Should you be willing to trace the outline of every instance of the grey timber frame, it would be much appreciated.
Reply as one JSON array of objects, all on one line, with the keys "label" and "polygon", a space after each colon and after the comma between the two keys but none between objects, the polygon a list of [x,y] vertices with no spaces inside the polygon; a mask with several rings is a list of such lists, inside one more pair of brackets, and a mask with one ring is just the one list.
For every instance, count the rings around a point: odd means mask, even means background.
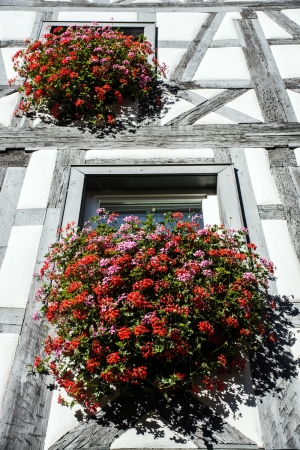
[{"label": "grey timber frame", "polygon": [[221,220],[226,227],[240,228],[242,225],[242,220],[237,188],[235,181],[234,170],[232,164],[196,165],[189,165],[169,165],[149,166],[145,165],[125,166],[102,166],[72,166],[71,171],[68,192],[62,222],[62,227],[65,227],[68,222],[74,221],[78,224],[80,217],[86,176],[91,175],[114,175],[118,174],[135,175],[166,175],[170,174],[199,175],[217,175],[217,191]]}]

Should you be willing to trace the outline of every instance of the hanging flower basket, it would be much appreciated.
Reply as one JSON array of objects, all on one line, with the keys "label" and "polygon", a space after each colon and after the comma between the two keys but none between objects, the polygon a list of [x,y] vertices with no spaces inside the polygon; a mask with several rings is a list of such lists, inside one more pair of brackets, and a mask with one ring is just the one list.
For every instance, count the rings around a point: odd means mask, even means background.
[{"label": "hanging flower basket", "polygon": [[[155,390],[167,395],[179,388],[196,390],[192,382],[193,375],[199,375],[202,382],[202,388],[222,390],[226,387],[218,374],[236,367],[242,369],[246,362],[245,355],[258,344],[261,334],[268,333],[275,340],[267,324],[265,311],[270,305],[267,280],[273,273],[273,264],[254,253],[255,244],[245,244],[246,230],[227,230],[216,225],[201,229],[196,217],[184,221],[182,213],[166,213],[164,222],[156,224],[151,214],[142,225],[136,216],[125,217],[123,225],[117,226],[115,222],[116,215],[99,209],[95,230],[89,226],[80,231],[73,223],[67,226],[65,237],[51,246],[39,275],[43,283],[36,296],[43,304],[40,313],[35,313],[35,319],[43,317],[55,327],[55,337],[46,337],[45,346],[46,358],[37,357],[34,364],[36,372],[51,372],[60,387],[64,388],[69,396],[92,411],[97,411],[99,400],[111,385],[116,385],[124,392],[136,384],[146,390]],[[68,403],[60,397],[61,404]]]},{"label": "hanging flower basket", "polygon": [[[71,26],[66,29],[60,26],[56,28],[50,33],[44,35],[41,40],[31,42],[26,49],[18,51],[13,57],[14,69],[23,81],[18,90],[26,95],[18,107],[20,112],[26,113],[35,110],[49,113],[57,120],[83,120],[89,124],[94,125],[106,123],[111,124],[115,123],[115,118],[111,111],[111,105],[115,102],[122,106],[124,98],[146,100],[154,93],[157,80],[165,74],[165,65],[159,65],[156,59],[152,57],[153,51],[150,43],[141,38],[135,40],[133,36],[128,36],[107,26],[99,27],[95,26]],[[9,82],[15,82],[17,77]]]}]

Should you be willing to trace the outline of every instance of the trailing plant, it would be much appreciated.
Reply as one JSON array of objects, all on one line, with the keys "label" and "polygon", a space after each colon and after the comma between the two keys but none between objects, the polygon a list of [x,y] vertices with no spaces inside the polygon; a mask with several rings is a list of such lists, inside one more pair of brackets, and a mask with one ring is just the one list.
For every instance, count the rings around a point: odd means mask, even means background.
[{"label": "trailing plant", "polygon": [[[47,337],[44,344],[45,358],[37,357],[34,364],[36,372],[50,372],[60,387],[64,388],[72,400],[71,404],[78,402],[92,411],[97,411],[101,397],[113,384],[126,393],[134,385],[168,395],[178,389],[213,389],[222,390],[226,387],[219,374],[234,368],[242,369],[246,362],[245,355],[257,346],[262,334],[267,333],[272,341],[276,341],[267,324],[266,308],[273,307],[268,296],[268,279],[273,273],[273,264],[256,254],[254,243],[246,244],[247,229],[235,231],[217,225],[201,228],[197,215],[184,221],[182,213],[167,213],[163,222],[155,223],[151,214],[142,224],[136,216],[125,217],[121,225],[117,226],[116,215],[101,208],[96,216],[81,230],[72,223],[67,226],[63,237],[51,247],[38,276],[43,282],[36,295],[42,303],[41,311],[35,314],[35,320],[43,317],[54,326],[55,335]],[[201,378],[200,388],[192,384],[194,374]],[[68,404],[60,397],[61,404]]]},{"label": "trailing plant", "polygon": [[25,113],[35,110],[46,112],[50,112],[55,119],[64,120],[83,120],[92,125],[105,123],[114,124],[115,118],[110,107],[114,101],[122,106],[124,98],[146,100],[154,93],[157,80],[164,76],[166,68],[153,57],[153,50],[150,43],[142,36],[136,40],[131,36],[127,36],[121,31],[115,30],[108,26],[99,27],[95,22],[92,26],[72,26],[65,28],[61,26],[57,27],[51,32],[34,42],[24,41],[30,44],[26,49],[20,50],[13,56],[14,69],[17,73],[17,77],[9,82],[13,83],[19,75],[23,81],[19,88],[20,92],[24,93],[25,97],[19,104],[19,111]]}]

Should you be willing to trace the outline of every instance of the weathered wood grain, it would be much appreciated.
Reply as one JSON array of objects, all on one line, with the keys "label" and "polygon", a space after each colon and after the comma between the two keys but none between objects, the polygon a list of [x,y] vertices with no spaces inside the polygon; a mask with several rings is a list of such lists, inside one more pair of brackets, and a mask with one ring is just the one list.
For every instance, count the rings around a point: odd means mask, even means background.
[{"label": "weathered wood grain", "polygon": [[291,78],[289,79],[285,79],[284,81],[286,89],[287,88],[293,89],[294,88],[300,88],[300,78]]},{"label": "weathered wood grain", "polygon": [[26,47],[25,43],[24,45],[24,40],[0,40],[0,48],[11,47]]},{"label": "weathered wood grain", "polygon": [[279,204],[272,204],[268,205],[258,205],[257,207],[260,219],[263,220],[284,220],[287,218],[286,217],[283,205]]},{"label": "weathered wood grain", "polygon": [[241,89],[239,90],[230,90],[224,91],[212,98],[181,114],[175,118],[165,124],[165,126],[174,125],[191,125],[195,123],[199,119],[209,113],[217,110],[223,106],[227,103],[233,100],[248,91],[245,89]]},{"label": "weathered wood grain", "polygon": [[0,85],[7,85],[8,87],[8,81],[5,67],[3,57],[1,51],[0,52]]},{"label": "weathered wood grain", "polygon": [[220,79],[218,80],[197,80],[182,82],[183,81],[175,82],[169,82],[168,84],[175,87],[180,90],[193,89],[205,88],[220,89],[244,89],[244,88],[248,89],[253,88],[253,84],[251,80],[236,80]]},{"label": "weathered wood grain", "polygon": [[298,24],[290,19],[290,18],[281,12],[280,11],[276,11],[266,10],[265,13],[281,27],[295,38],[300,40],[300,28]]},{"label": "weathered wood grain", "polygon": [[187,81],[192,80],[192,79],[210,44],[220,24],[224,17],[224,13],[211,13],[201,27],[194,40],[190,44],[187,50],[183,56],[179,64],[178,64],[170,78],[172,82],[178,80]]},{"label": "weathered wood grain", "polygon": [[284,146],[288,145],[296,147],[300,147],[300,124],[276,124],[205,125],[198,125],[178,127],[138,127],[135,133],[124,132],[120,133],[107,134],[99,138],[87,131],[71,128],[57,127],[54,132],[53,128],[34,129],[28,128],[0,129],[0,140],[3,147],[8,149],[16,147],[16,142],[25,149],[30,147],[32,151],[47,147],[52,147],[80,149],[139,148],[198,148],[219,146],[224,147],[267,147]]},{"label": "weathered wood grain", "polygon": [[228,148],[215,148],[214,151],[214,159],[215,163],[228,163],[230,164],[232,162],[231,159],[230,149]]},{"label": "weathered wood grain", "polygon": [[121,165],[134,165],[141,164],[150,165],[148,164],[154,165],[177,164],[183,164],[181,165],[190,164],[210,164],[216,161],[212,158],[186,158],[158,158],[136,159],[131,158],[129,159],[121,158],[113,158],[111,159],[107,158],[103,159],[99,158],[95,159],[90,159],[85,162],[85,164],[92,165],[112,164]]},{"label": "weathered wood grain", "polygon": [[271,45],[291,45],[300,44],[300,39],[277,39],[273,38],[275,39],[267,39],[268,44]]},{"label": "weathered wood grain", "polygon": [[0,98],[11,94],[17,92],[17,87],[4,86],[2,84],[0,87]]},{"label": "weathered wood grain", "polygon": [[285,90],[284,84],[280,76],[270,49],[262,31],[261,27],[257,19],[244,19],[236,22],[240,27],[243,38],[242,47],[251,77],[265,122],[296,122],[297,120],[290,101]]}]

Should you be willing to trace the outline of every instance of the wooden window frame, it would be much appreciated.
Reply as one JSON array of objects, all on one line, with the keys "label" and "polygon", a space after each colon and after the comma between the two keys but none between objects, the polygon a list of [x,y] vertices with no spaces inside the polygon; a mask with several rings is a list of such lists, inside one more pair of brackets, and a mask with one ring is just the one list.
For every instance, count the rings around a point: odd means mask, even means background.
[{"label": "wooden window frame", "polygon": [[72,165],[70,168],[70,174],[69,185],[61,224],[64,228],[68,222],[72,222],[79,223],[82,212],[86,180],[86,176],[117,175],[169,175],[173,174],[184,175],[213,175],[217,177],[217,192],[219,204],[220,218],[225,227],[238,229],[242,227],[243,223],[238,192],[233,164],[208,164],[174,165],[169,165],[156,166],[152,165],[137,165],[133,166],[123,165]]}]

